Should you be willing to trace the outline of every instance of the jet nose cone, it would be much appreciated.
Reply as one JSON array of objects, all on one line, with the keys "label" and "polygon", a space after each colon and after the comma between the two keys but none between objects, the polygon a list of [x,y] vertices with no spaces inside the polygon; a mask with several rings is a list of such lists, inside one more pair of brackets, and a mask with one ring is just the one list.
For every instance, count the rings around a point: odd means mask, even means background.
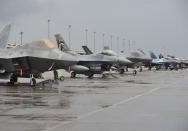
[{"label": "jet nose cone", "polygon": [[129,60],[123,57],[119,57],[118,59],[118,63],[122,65],[132,64],[133,63]]}]

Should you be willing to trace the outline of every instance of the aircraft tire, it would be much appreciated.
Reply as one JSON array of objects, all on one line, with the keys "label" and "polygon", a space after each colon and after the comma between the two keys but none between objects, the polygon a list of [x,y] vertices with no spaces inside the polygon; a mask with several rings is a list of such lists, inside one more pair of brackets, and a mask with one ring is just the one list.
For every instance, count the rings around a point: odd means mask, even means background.
[{"label": "aircraft tire", "polygon": [[62,81],[64,81],[65,77],[64,76],[60,76],[59,80]]},{"label": "aircraft tire", "polygon": [[76,72],[71,72],[71,78],[75,78],[76,76]]},{"label": "aircraft tire", "polygon": [[133,73],[133,75],[136,75],[137,74],[137,70],[134,70]]},{"label": "aircraft tire", "polygon": [[31,88],[32,87],[36,86],[36,79],[35,78],[31,78],[30,83]]}]

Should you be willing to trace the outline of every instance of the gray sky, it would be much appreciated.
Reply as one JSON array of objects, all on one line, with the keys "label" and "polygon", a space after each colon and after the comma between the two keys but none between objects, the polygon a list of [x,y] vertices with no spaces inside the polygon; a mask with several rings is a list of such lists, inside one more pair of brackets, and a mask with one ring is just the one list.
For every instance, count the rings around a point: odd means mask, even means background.
[{"label": "gray sky", "polygon": [[0,0],[0,30],[5,24],[12,23],[13,25],[13,29],[11,33],[10,41],[14,42],[15,41],[19,43],[20,39],[19,32],[24,31],[23,41],[28,42],[39,39],[47,38],[47,19],[51,19],[51,37],[55,33],[61,33],[67,42],[68,44],[68,25],[72,24],[71,33],[71,47],[75,50],[79,50],[81,45],[85,44],[85,29],[88,28],[88,44],[91,49],[93,49],[93,32],[96,31],[96,40],[97,50],[102,50],[102,33],[105,33],[105,45],[110,45],[110,35],[113,35],[113,49],[117,51],[117,42],[116,38],[119,37],[119,47],[122,48],[122,39],[126,38],[126,50],[128,50],[128,40],[136,40],[136,45],[132,44],[132,48],[143,48],[145,51],[152,50],[156,52],[164,52],[176,55],[180,57],[188,57],[188,0]]}]

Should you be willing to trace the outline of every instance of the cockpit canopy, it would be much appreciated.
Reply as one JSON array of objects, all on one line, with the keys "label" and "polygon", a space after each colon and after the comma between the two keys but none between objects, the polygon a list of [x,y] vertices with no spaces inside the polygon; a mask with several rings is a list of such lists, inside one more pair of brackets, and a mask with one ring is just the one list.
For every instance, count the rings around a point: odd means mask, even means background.
[{"label": "cockpit canopy", "polygon": [[131,52],[130,55],[132,57],[140,58],[144,57],[144,55],[140,53],[135,51],[136,52]]},{"label": "cockpit canopy", "polygon": [[117,53],[113,52],[115,51],[109,50],[103,50],[101,53],[101,54],[109,56],[117,56]]}]

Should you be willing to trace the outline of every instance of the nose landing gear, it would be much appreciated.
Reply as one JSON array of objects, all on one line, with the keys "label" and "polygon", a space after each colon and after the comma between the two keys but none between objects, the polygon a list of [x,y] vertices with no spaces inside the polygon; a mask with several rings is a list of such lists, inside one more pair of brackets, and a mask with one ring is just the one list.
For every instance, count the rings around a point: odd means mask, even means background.
[{"label": "nose landing gear", "polygon": [[32,87],[36,86],[36,80],[33,75],[31,75],[30,80],[30,86]]}]

